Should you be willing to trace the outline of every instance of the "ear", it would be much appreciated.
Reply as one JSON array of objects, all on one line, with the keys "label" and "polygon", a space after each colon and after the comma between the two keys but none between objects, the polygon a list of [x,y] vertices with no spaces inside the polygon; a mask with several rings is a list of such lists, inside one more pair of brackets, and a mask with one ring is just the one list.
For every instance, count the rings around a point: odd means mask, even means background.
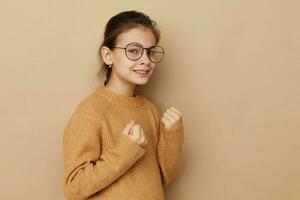
[{"label": "ear", "polygon": [[110,65],[113,63],[112,53],[110,49],[108,47],[104,46],[102,47],[101,48],[101,56],[105,64]]}]

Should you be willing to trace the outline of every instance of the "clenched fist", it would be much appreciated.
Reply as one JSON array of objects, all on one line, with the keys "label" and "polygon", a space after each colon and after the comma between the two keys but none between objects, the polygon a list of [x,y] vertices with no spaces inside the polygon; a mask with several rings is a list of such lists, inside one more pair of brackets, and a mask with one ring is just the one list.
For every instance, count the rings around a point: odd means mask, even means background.
[{"label": "clenched fist", "polygon": [[143,147],[144,146],[147,144],[147,138],[146,138],[142,128],[140,125],[141,124],[134,124],[134,120],[132,120],[127,124],[122,132],[123,134],[128,136],[128,137],[139,145]]},{"label": "clenched fist", "polygon": [[182,113],[175,108],[173,107],[171,107],[167,109],[163,114],[162,121],[164,124],[166,128],[171,128],[182,121],[182,117],[183,117]]}]

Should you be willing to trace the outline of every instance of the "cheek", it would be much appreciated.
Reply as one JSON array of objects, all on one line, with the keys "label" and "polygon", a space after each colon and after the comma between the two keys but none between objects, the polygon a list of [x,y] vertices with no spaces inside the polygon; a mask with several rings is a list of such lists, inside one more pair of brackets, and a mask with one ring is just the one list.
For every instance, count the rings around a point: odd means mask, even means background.
[{"label": "cheek", "polygon": [[116,59],[114,63],[116,64],[114,65],[121,69],[123,70],[121,71],[126,71],[126,69],[133,67],[135,64],[135,62],[128,59],[124,56],[120,56],[122,57],[118,57],[118,59]]},{"label": "cheek", "polygon": [[[127,75],[134,74],[135,76],[135,72],[133,70],[134,68],[138,68],[140,63],[138,62],[140,61],[132,61],[127,58],[128,57],[122,56],[120,56],[115,59],[115,68],[118,74],[121,75],[125,76]],[[154,63],[150,62],[149,67],[152,69],[150,73],[152,74],[156,67],[156,63]]]},{"label": "cheek", "polygon": [[151,68],[154,69],[156,68],[156,63],[151,63]]},{"label": "cheek", "polygon": [[123,59],[119,59],[121,60],[118,60],[118,62],[115,62],[115,68],[118,74],[125,76],[130,74],[133,73],[133,68],[135,68],[137,63],[134,62],[127,59],[128,60]]}]

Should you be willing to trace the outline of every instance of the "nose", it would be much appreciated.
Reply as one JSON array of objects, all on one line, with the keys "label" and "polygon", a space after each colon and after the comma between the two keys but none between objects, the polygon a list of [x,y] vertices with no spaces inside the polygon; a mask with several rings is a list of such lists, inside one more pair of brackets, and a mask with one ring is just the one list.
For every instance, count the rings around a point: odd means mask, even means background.
[{"label": "nose", "polygon": [[141,56],[142,63],[149,64],[151,62],[148,54],[148,49],[144,49],[142,57]]}]

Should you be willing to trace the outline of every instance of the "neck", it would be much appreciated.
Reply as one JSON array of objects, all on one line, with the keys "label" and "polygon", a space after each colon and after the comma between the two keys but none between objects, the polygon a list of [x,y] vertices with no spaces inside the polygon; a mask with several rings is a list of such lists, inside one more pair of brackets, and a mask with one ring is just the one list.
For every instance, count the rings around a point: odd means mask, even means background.
[{"label": "neck", "polygon": [[121,95],[132,97],[136,96],[134,95],[135,89],[135,84],[129,84],[131,83],[126,84],[122,83],[118,83],[110,81],[109,81],[105,87],[112,91]]}]

